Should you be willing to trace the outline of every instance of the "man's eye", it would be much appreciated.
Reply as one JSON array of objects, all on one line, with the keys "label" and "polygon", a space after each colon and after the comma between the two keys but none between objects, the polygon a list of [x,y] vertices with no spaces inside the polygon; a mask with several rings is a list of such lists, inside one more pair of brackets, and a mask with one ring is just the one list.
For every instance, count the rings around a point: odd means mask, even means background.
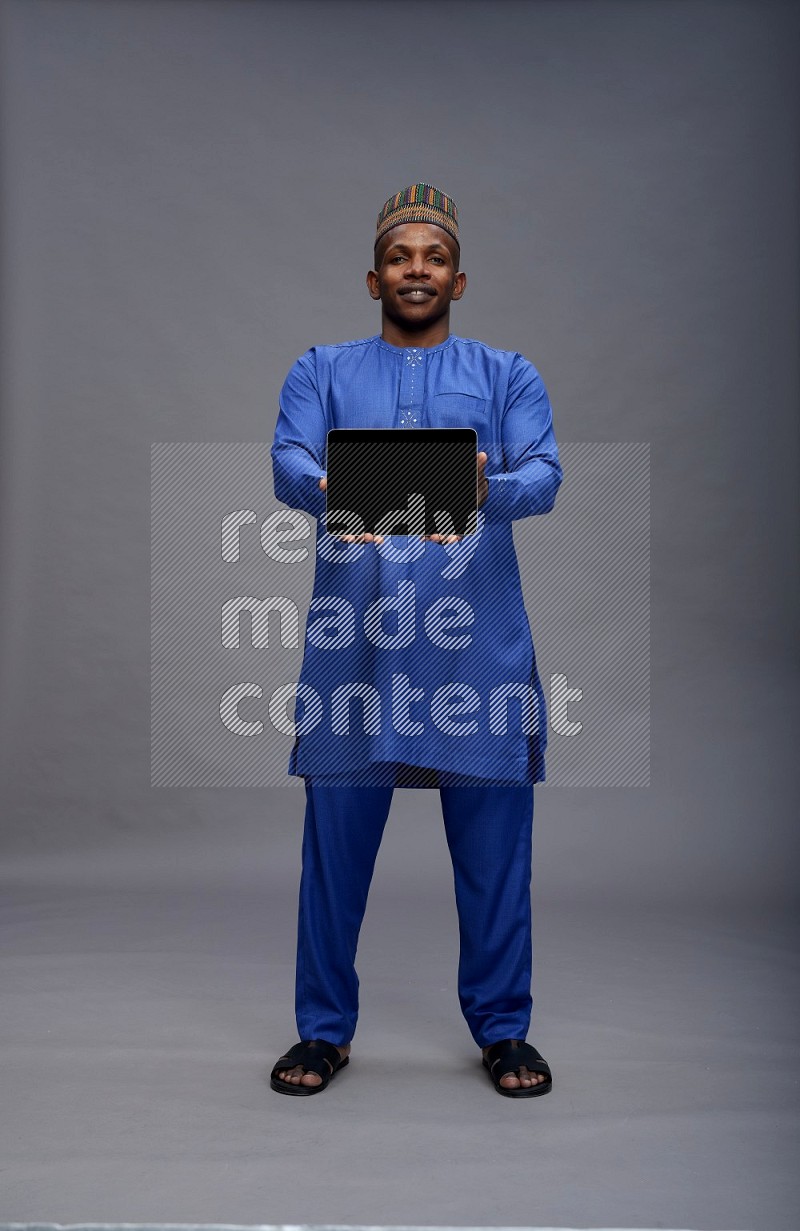
[{"label": "man's eye", "polygon": [[438,256],[432,256],[431,260],[440,264],[444,264],[444,259]]}]

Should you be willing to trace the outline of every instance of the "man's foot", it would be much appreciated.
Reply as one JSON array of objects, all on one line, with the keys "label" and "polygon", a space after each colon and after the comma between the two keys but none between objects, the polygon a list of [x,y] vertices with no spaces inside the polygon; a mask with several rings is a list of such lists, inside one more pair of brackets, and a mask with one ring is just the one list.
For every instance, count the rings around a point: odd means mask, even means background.
[{"label": "man's foot", "polygon": [[[279,1079],[298,1085],[315,1086],[320,1085],[323,1079],[317,1073],[306,1072],[302,1065],[297,1065],[293,1068],[279,1071],[277,1075]],[[343,1060],[350,1052],[350,1044],[343,1047],[336,1046]]]},{"label": "man's foot", "polygon": [[[500,1077],[499,1084],[505,1088],[514,1089],[521,1087],[528,1088],[549,1080],[546,1075],[541,1073],[530,1072],[523,1064],[518,1070],[512,1071]],[[485,1059],[489,1050],[488,1046],[481,1050]],[[520,1042],[525,1040],[514,1040]]]}]

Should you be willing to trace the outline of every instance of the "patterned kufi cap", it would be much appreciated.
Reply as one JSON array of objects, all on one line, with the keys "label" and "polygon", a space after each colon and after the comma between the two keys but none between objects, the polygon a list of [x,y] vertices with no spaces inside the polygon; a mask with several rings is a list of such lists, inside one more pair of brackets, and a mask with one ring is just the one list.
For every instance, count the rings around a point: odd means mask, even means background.
[{"label": "patterned kufi cap", "polygon": [[378,216],[375,244],[393,227],[407,223],[419,222],[432,223],[444,229],[459,245],[458,224],[458,212],[455,204],[451,198],[431,185],[418,183],[406,188],[386,201]]}]

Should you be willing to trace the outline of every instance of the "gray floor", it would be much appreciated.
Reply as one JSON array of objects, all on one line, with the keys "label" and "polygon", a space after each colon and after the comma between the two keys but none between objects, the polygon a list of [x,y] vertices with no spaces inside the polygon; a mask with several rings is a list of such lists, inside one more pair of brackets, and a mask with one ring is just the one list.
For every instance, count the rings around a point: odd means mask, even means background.
[{"label": "gray floor", "polygon": [[[2,1154],[0,1217],[10,1221],[75,1221],[577,1226],[786,1229],[799,1226],[794,931],[789,916],[758,910],[649,907],[634,900],[617,906],[585,891],[552,897],[534,874],[534,1022],[529,1036],[554,1068],[554,1090],[542,1100],[512,1101],[494,1093],[459,1010],[456,994],[457,922],[441,825],[420,792],[398,792],[375,876],[360,946],[361,1014],[350,1065],[315,1099],[289,1099],[268,1089],[268,1068],[296,1037],[293,1015],[294,936],[299,849],[298,796],[283,792],[284,813],[294,819],[253,839],[253,829],[232,827],[223,845],[218,835],[129,837],[128,846],[9,861],[2,898]],[[540,822],[553,808],[537,799]]]}]

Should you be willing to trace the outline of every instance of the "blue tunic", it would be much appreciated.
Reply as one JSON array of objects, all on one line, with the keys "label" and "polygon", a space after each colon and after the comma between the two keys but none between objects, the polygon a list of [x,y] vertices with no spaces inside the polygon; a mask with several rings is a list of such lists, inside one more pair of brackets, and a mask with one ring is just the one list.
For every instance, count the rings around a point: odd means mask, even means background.
[{"label": "blue tunic", "polygon": [[[430,348],[395,347],[378,336],[337,345],[314,347],[298,359],[283,384],[272,454],[276,498],[317,518],[315,577],[295,713],[296,737],[289,764],[290,775],[354,775],[397,763],[500,781],[534,783],[545,779],[546,707],[523,597],[512,531],[513,520],[551,511],[562,477],[549,400],[540,374],[524,356],[453,335]],[[477,429],[478,448],[487,453],[488,496],[479,513],[478,533],[449,546],[396,535],[382,544],[345,544],[324,532],[325,495],[318,487],[326,466],[326,433],[331,428],[391,428],[466,427]]]}]

